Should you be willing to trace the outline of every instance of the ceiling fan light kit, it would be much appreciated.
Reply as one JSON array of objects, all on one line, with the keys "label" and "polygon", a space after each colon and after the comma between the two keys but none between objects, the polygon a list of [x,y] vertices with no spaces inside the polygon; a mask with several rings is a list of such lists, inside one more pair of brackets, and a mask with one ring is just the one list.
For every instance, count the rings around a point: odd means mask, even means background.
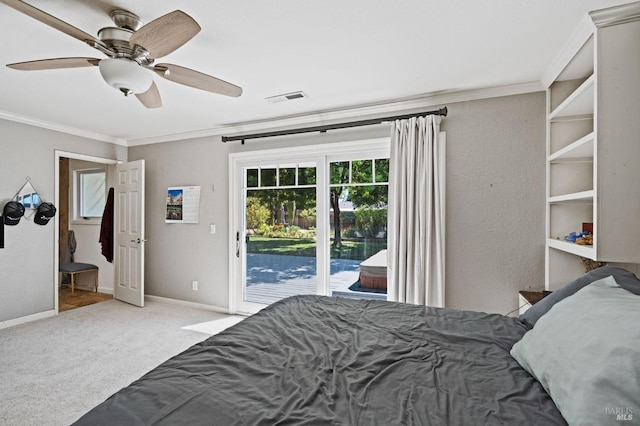
[{"label": "ceiling fan light kit", "polygon": [[176,83],[222,95],[236,97],[241,95],[242,88],[217,78],[192,69],[171,64],[154,64],[155,59],[171,53],[193,38],[202,29],[194,19],[180,10],[175,10],[144,25],[136,14],[120,9],[113,10],[109,15],[117,27],[108,27],[100,30],[97,38],[21,0],[0,0],[3,3],[104,53],[108,58],[104,59],[90,58],[56,58],[7,64],[9,68],[26,71],[98,66],[104,81],[126,95],[135,94],[139,101],[147,108],[159,108],[162,104],[158,89],[153,80],[154,74]]},{"label": "ceiling fan light kit", "polygon": [[111,86],[119,90],[127,96],[131,94],[138,94],[146,92],[150,87],[153,80],[151,72],[144,68],[134,61],[126,58],[109,58],[100,60],[99,69],[104,80]]}]

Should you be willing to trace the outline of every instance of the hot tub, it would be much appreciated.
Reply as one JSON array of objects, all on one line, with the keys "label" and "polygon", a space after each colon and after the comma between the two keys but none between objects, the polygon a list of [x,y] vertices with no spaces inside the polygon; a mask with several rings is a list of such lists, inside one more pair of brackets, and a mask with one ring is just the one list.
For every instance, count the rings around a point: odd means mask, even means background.
[{"label": "hot tub", "polygon": [[360,284],[362,288],[387,289],[387,250],[385,249],[378,252],[360,263]]}]

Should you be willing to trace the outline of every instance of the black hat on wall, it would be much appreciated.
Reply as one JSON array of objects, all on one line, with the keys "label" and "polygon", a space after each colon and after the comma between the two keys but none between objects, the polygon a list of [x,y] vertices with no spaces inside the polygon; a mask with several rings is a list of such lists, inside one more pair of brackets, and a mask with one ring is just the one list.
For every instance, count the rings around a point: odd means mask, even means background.
[{"label": "black hat on wall", "polygon": [[51,203],[47,202],[43,202],[39,204],[34,217],[34,223],[41,225],[45,225],[49,223],[49,220],[55,216],[56,212],[56,207]]},{"label": "black hat on wall", "polygon": [[24,206],[20,203],[15,201],[9,201],[4,205],[3,212],[4,224],[13,226],[18,224],[20,222],[20,218],[24,215],[25,210]]}]

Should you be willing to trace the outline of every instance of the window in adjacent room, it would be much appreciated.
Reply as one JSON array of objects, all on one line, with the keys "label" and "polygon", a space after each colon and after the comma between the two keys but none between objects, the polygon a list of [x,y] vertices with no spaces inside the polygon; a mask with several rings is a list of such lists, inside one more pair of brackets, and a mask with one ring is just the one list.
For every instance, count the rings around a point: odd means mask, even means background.
[{"label": "window in adjacent room", "polygon": [[75,215],[74,219],[80,221],[85,220],[99,220],[102,216],[106,201],[106,173],[105,169],[88,169],[84,170],[76,170],[74,176],[75,200],[74,207]]}]

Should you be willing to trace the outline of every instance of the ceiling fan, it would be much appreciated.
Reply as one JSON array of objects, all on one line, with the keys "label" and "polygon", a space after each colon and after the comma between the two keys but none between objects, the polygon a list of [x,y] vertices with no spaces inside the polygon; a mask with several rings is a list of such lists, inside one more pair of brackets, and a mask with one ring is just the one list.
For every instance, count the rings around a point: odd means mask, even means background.
[{"label": "ceiling fan", "polygon": [[109,13],[116,26],[101,29],[95,37],[43,11],[20,0],[0,0],[3,3],[35,19],[85,43],[107,55],[104,59],[81,57],[55,58],[8,64],[9,68],[28,71],[98,66],[102,76],[107,83],[127,96],[133,93],[146,108],[157,108],[162,106],[161,98],[153,77],[154,73],[168,80],[184,85],[218,94],[236,97],[242,95],[242,88],[212,76],[181,66],[165,63],[154,64],[155,59],[167,55],[180,47],[193,38],[202,29],[193,18],[179,10],[171,12],[144,25],[138,16],[126,10],[116,9]]}]

